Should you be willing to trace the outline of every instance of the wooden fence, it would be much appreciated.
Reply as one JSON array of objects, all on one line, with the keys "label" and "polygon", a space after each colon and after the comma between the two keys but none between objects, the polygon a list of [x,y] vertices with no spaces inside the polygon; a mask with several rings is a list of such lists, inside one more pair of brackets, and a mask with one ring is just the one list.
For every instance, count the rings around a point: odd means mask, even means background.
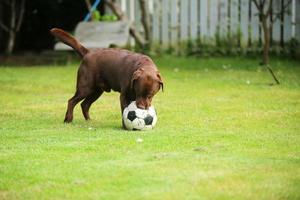
[{"label": "wooden fence", "polygon": [[[262,30],[260,26],[258,12],[254,4],[251,0],[147,0],[151,17],[151,32],[154,41],[164,46],[174,46],[183,41],[199,39],[215,45],[218,40],[228,40],[239,46],[251,46],[254,44],[260,44],[263,39],[262,34]],[[276,19],[275,14],[270,16],[270,20],[274,20],[273,28],[271,31],[271,44],[278,44],[282,46],[287,42],[294,38],[300,41],[300,0],[292,0],[288,7],[288,12],[281,12],[283,7],[290,0],[273,0],[272,13],[281,13]],[[122,9],[141,32],[142,34],[141,14],[138,0],[118,0]]]}]

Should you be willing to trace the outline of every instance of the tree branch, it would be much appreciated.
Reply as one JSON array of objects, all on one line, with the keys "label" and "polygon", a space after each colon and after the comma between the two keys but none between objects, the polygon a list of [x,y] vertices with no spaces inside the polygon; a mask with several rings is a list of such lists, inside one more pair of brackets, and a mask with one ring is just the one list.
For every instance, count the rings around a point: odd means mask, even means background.
[{"label": "tree branch", "polygon": [[276,83],[276,84],[280,84],[279,80],[278,80],[273,71],[271,67],[267,65],[266,66],[266,67],[271,74]]},{"label": "tree branch", "polygon": [[118,18],[120,20],[128,20],[127,16],[124,14],[118,4],[113,0],[106,0],[105,2],[110,8]]},{"label": "tree branch", "polygon": [[85,0],[85,2],[87,6],[89,12],[91,12],[91,8],[92,8],[90,1],[91,0]]},{"label": "tree branch", "polygon": [[292,0],[289,0],[286,4],[285,6],[284,4],[283,10],[285,11],[287,8],[292,2]]},{"label": "tree branch", "polygon": [[10,31],[8,27],[1,22],[0,21],[0,26],[4,31],[9,32]]},{"label": "tree branch", "polygon": [[266,16],[267,18],[270,14],[272,9],[273,1],[274,0],[270,0],[269,7],[267,11]]},{"label": "tree branch", "polygon": [[259,11],[260,11],[260,7],[258,1],[256,0],[252,0],[256,6]]},{"label": "tree branch", "polygon": [[281,12],[275,12],[273,11],[272,15],[274,16],[273,21],[273,23],[278,20],[279,20],[281,16]]},{"label": "tree branch", "polygon": [[262,1],[260,6],[263,7],[265,6],[266,0],[264,0]]},{"label": "tree branch", "polygon": [[[105,0],[106,3],[117,17],[118,17],[119,20],[125,21],[129,21],[127,17],[116,2],[114,1],[116,0]],[[132,22],[129,29],[131,35],[132,35],[139,46],[144,47],[146,43],[142,36],[137,32]]]},{"label": "tree branch", "polygon": [[139,0],[140,4],[141,12],[142,16],[141,17],[141,21],[144,28],[146,42],[150,44],[152,40],[150,32],[150,19],[147,7],[147,1],[145,0]]},{"label": "tree branch", "polygon": [[22,23],[25,10],[25,0],[22,0],[21,2],[20,9],[19,18],[17,20],[16,32],[18,32],[20,29]]},{"label": "tree branch", "polygon": [[287,2],[288,3],[284,5],[281,11],[276,12],[275,13],[273,9],[272,15],[274,16],[273,23],[277,20],[280,19],[281,15],[285,12],[286,12],[287,7],[291,4],[292,0],[290,0]]}]

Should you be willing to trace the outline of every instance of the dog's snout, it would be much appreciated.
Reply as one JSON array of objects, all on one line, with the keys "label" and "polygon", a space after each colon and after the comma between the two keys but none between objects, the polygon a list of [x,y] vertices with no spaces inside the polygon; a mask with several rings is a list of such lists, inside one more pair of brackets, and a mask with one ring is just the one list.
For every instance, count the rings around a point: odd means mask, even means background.
[{"label": "dog's snout", "polygon": [[146,109],[144,105],[142,104],[137,105],[137,107],[141,109]]},{"label": "dog's snout", "polygon": [[148,109],[150,106],[150,102],[146,101],[137,101],[137,107],[141,109]]}]

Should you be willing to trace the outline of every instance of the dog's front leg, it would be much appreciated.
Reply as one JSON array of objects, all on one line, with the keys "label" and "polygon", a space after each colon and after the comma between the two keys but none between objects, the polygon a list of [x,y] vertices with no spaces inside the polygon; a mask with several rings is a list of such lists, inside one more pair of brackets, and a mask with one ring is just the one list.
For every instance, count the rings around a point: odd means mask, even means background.
[{"label": "dog's front leg", "polygon": [[123,118],[123,112],[125,108],[129,105],[130,101],[127,100],[126,95],[125,93],[121,93],[120,98],[121,113],[122,119],[122,125],[123,129],[126,129]]}]

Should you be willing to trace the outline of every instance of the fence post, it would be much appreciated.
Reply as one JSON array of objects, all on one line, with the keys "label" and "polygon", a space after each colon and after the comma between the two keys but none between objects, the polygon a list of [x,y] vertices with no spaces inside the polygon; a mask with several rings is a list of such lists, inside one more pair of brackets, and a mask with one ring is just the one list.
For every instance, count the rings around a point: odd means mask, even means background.
[{"label": "fence post", "polygon": [[180,37],[181,41],[186,41],[188,38],[188,13],[189,15],[188,10],[188,0],[184,0],[184,1],[181,0],[180,3]]},{"label": "fence post", "polygon": [[243,0],[239,1],[241,2],[240,16],[241,16],[240,26],[241,36],[241,45],[242,47],[246,47],[247,46],[249,29],[249,5],[248,1]]},{"label": "fence post", "polygon": [[170,37],[172,47],[176,47],[176,46],[178,42],[179,31],[178,14],[178,0],[171,0],[170,18],[171,22],[170,21],[171,27],[170,26],[171,35],[171,39]]},{"label": "fence post", "polygon": [[190,0],[190,38],[194,40],[197,39],[197,31],[198,25],[197,27],[198,22],[197,15],[197,8],[198,8],[197,4],[197,0]]},{"label": "fence post", "polygon": [[296,11],[295,14],[296,17],[295,22],[295,37],[299,42],[300,40],[300,0],[296,0],[295,11]]},{"label": "fence post", "polygon": [[207,0],[200,0],[200,36],[202,40],[207,38],[208,36],[207,27],[207,23],[208,19],[207,21],[208,16],[206,15],[208,15],[207,8]]},{"label": "fence post", "polygon": [[162,15],[162,43],[165,47],[169,45],[169,38],[170,40],[169,35],[169,0],[162,0],[162,6],[163,10]]}]

